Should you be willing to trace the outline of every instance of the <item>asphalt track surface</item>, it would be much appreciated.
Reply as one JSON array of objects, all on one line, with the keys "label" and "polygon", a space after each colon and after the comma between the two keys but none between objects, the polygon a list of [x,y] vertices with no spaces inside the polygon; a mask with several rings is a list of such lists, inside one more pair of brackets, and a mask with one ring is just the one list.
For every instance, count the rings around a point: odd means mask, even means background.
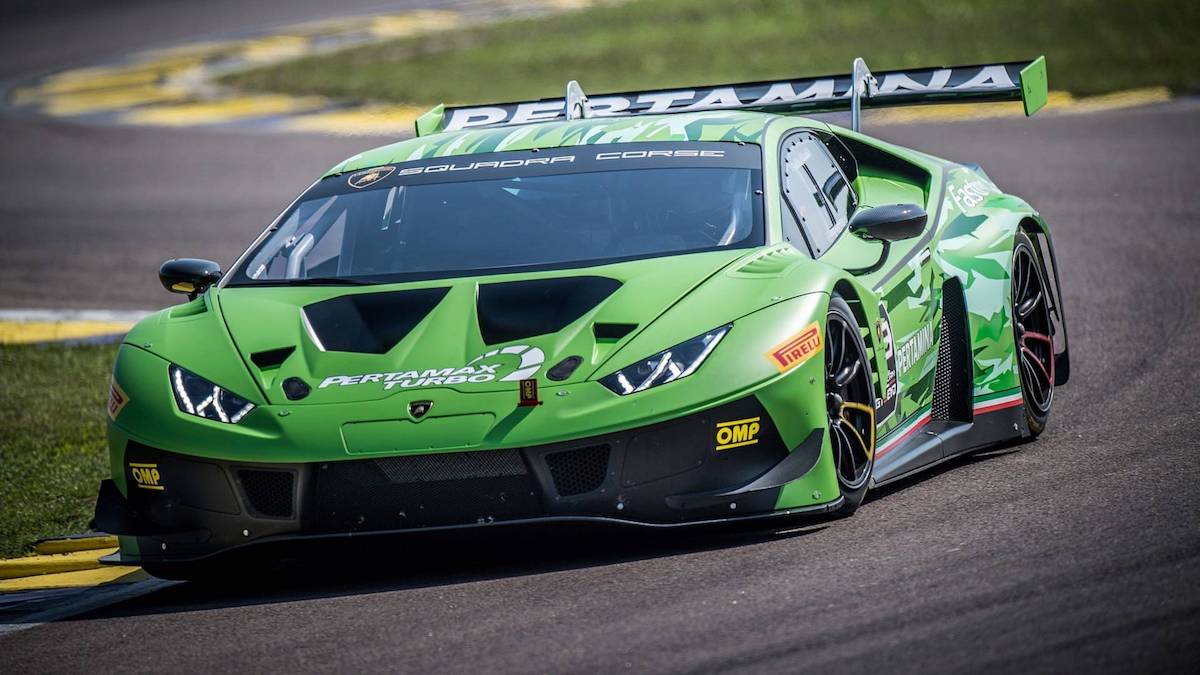
[{"label": "asphalt track surface", "polygon": [[[1049,430],[1035,443],[952,462],[937,471],[875,493],[852,519],[679,536],[493,530],[486,539],[422,540],[356,550],[341,558],[295,562],[288,574],[257,580],[234,575],[219,583],[177,585],[125,603],[0,638],[0,671],[206,671],[721,672],[1196,671],[1200,656],[1200,447],[1194,431],[1199,405],[1200,203],[1194,169],[1200,150],[1200,104],[1184,100],[1159,106],[1084,116],[874,128],[890,140],[954,159],[980,162],[1003,188],[1030,199],[1051,222],[1056,236],[1072,342],[1073,380],[1058,392]],[[192,255],[229,262],[286,201],[333,161],[379,141],[127,128],[101,128],[6,116],[0,118],[4,160],[0,169],[0,305],[7,307],[158,307],[172,299],[156,289],[155,267],[165,256]],[[284,17],[231,2],[204,4],[204,12],[164,3],[36,14],[17,10],[0,24],[0,68],[7,79],[143,46],[259,23],[321,17],[324,3],[299,3]]]}]

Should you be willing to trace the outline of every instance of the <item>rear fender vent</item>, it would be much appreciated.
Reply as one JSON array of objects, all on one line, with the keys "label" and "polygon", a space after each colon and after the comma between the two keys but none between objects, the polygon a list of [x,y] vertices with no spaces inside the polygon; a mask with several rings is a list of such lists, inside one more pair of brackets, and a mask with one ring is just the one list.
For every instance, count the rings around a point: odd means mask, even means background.
[{"label": "rear fender vent", "polygon": [[264,370],[279,367],[295,350],[295,346],[289,346],[280,348],[257,352],[251,354],[251,360],[257,367]]},{"label": "rear fender vent", "polygon": [[973,369],[970,354],[966,308],[961,284],[956,278],[945,281],[942,291],[942,311],[931,416],[934,421],[946,421],[969,422],[973,419],[972,392]]},{"label": "rear fender vent", "polygon": [[611,448],[605,444],[551,453],[545,456],[545,460],[551,474],[556,491],[560,497],[576,496],[592,492],[600,488],[607,477],[610,452]]},{"label": "rear fender vent", "polygon": [[251,513],[259,517],[279,519],[289,519],[293,517],[294,505],[295,473],[291,471],[252,469],[236,469],[236,476],[244,498]]}]

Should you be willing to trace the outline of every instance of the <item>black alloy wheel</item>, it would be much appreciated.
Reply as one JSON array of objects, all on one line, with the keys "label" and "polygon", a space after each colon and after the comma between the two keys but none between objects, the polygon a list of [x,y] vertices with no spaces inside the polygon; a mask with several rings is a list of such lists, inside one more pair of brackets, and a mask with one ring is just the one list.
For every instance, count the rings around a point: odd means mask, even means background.
[{"label": "black alloy wheel", "polygon": [[875,445],[875,420],[874,395],[871,383],[871,371],[864,342],[858,325],[848,305],[841,297],[834,295],[831,299],[825,330],[825,383],[830,440],[839,486],[845,501],[839,512],[847,516],[854,512],[864,499],[873,469]]},{"label": "black alloy wheel", "polygon": [[1044,429],[1053,402],[1055,373],[1055,351],[1049,298],[1042,266],[1030,240],[1024,233],[1019,233],[1014,246],[1012,273],[1012,314],[1021,385],[1027,421],[1031,432],[1035,437]]}]

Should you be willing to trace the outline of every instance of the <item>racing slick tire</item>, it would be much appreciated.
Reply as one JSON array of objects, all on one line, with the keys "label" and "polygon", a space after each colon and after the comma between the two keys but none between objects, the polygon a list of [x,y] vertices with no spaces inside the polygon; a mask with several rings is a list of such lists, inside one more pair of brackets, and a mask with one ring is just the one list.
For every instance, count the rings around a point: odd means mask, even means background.
[{"label": "racing slick tire", "polygon": [[875,439],[875,415],[871,368],[861,330],[849,306],[841,296],[833,293],[827,314],[825,336],[825,385],[830,443],[839,486],[844,501],[837,514],[843,516],[852,515],[863,502],[871,480],[874,463]]},{"label": "racing slick tire", "polygon": [[1045,428],[1053,402],[1055,371],[1055,351],[1048,293],[1043,263],[1028,236],[1023,232],[1018,232],[1014,242],[1011,284],[1011,311],[1024,411],[1031,437],[1037,437]]}]

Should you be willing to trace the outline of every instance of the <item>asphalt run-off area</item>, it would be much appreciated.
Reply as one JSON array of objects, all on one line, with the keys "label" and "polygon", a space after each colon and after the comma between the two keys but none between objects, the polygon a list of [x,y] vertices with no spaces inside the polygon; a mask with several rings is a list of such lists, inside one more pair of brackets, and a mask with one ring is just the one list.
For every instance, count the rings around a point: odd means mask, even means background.
[{"label": "asphalt run-off area", "polygon": [[[272,579],[232,576],[218,583],[133,582],[119,586],[50,591],[0,601],[0,671],[23,672],[252,670],[550,672],[1012,671],[1141,672],[1194,671],[1200,651],[1200,446],[1194,432],[1200,392],[1194,380],[1200,365],[1200,199],[1193,168],[1200,151],[1200,100],[1185,98],[1022,119],[893,120],[865,117],[871,134],[949,159],[980,163],[999,186],[1032,202],[1054,229],[1072,345],[1072,384],[1057,393],[1050,429],[1033,444],[952,461],[935,471],[875,492],[853,518],[770,530],[741,530],[665,536],[608,531],[491,532],[479,540],[425,539],[394,547],[359,547],[297,564]],[[9,107],[0,112],[4,162],[0,168],[0,322],[54,323],[50,310],[88,311],[77,320],[113,323],[91,333],[118,332],[140,313],[174,303],[154,276],[161,260],[182,255],[231,262],[285,204],[336,161],[410,132],[407,124],[383,135],[342,136],[295,129],[151,124],[65,117]],[[347,14],[455,9],[455,3],[300,2],[245,3],[217,0],[193,4],[134,2],[109,7],[71,2],[13,13],[0,24],[0,78],[9,92],[57,71],[119,61],[124,55]]]}]

